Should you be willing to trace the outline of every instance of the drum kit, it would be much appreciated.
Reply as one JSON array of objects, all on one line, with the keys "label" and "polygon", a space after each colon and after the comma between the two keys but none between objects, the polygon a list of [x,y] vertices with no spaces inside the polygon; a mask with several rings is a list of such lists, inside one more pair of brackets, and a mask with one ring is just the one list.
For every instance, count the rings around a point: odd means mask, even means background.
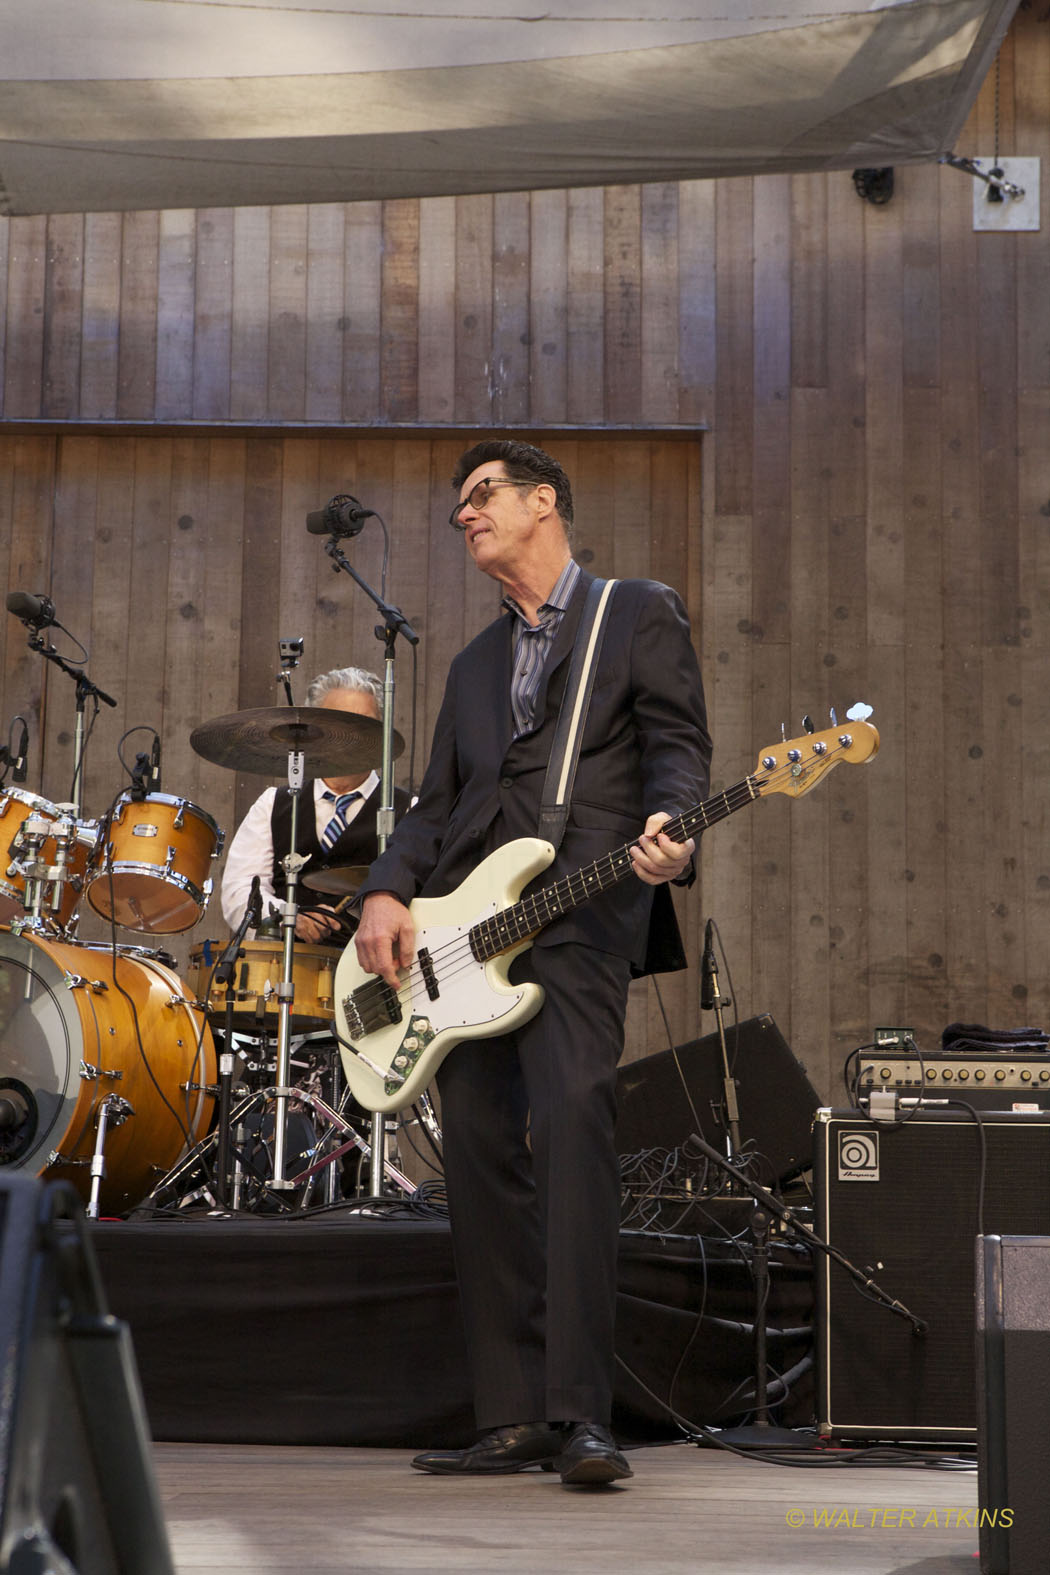
[{"label": "drum kit", "polygon": [[[201,1197],[217,1209],[306,1207],[322,1184],[335,1202],[343,1157],[371,1153],[340,1083],[333,996],[336,950],[293,943],[297,879],[332,897],[348,899],[367,872],[361,868],[300,873],[303,859],[294,852],[296,796],[294,787],[292,849],[283,861],[289,886],[278,939],[251,906],[230,942],[205,941],[191,949],[188,981],[179,978],[174,958],[157,948],[117,941],[118,928],[157,938],[184,932],[203,919],[212,889],[208,868],[223,850],[224,835],[210,815],[189,800],[163,794],[141,771],[100,821],[81,819],[75,808],[0,782],[0,1163],[73,1182],[92,1216],[126,1214],[160,1200],[182,1206]],[[298,775],[346,775],[371,769],[381,758],[380,722],[334,709],[287,706],[239,713],[203,724],[190,736],[193,749],[206,760],[243,772]],[[113,926],[109,945],[77,939],[81,900]],[[414,1186],[384,1160],[388,1179],[408,1193]]]}]

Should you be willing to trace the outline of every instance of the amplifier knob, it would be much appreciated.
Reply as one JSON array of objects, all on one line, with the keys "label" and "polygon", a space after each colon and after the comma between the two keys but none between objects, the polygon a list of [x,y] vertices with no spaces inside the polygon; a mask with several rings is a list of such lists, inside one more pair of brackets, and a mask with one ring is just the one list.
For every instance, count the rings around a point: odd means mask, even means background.
[{"label": "amplifier knob", "polygon": [[927,1068],[925,1075],[928,1082],[936,1081],[936,1071],[932,1068]]},{"label": "amplifier knob", "polygon": [[1039,1074],[1039,1081],[1042,1083],[1050,1082],[1050,1070],[1042,1069]]},{"label": "amplifier knob", "polygon": [[1020,1080],[1024,1083],[1029,1083],[1032,1079],[1032,1074],[1029,1068],[1024,1068],[1020,1075]]},{"label": "amplifier knob", "polygon": [[994,1080],[1001,1083],[1001,1082],[1005,1081],[1006,1075],[1005,1071],[1001,1068],[997,1068],[994,1074]]},{"label": "amplifier knob", "polygon": [[978,1082],[983,1082],[986,1077],[986,1072],[982,1067],[975,1070],[974,1078]]},{"label": "amplifier knob", "polygon": [[889,1082],[892,1076],[892,1071],[888,1068],[880,1068],[879,1078],[881,1082],[885,1083]]},{"label": "amplifier knob", "polygon": [[959,1081],[967,1081],[969,1078],[969,1071],[965,1067],[959,1069],[958,1076]]},{"label": "amplifier knob", "polygon": [[943,1081],[951,1081],[953,1075],[951,1067],[947,1067],[942,1070],[941,1076]]}]

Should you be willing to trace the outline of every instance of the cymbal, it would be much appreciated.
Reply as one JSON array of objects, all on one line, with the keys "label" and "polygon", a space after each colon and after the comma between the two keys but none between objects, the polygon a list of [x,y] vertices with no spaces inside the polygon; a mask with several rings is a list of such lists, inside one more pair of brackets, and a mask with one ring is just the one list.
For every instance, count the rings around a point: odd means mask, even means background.
[{"label": "cymbal", "polygon": [[299,875],[300,882],[311,890],[339,896],[355,895],[369,873],[368,866],[347,866],[334,866],[312,872],[305,870]]},{"label": "cymbal", "polygon": [[[374,718],[329,707],[275,707],[248,710],[212,719],[195,728],[189,737],[193,750],[208,761],[243,772],[278,775],[286,771],[289,752],[303,752],[310,775],[346,775],[378,768],[382,758],[382,723]],[[404,739],[394,731],[392,753],[395,759],[404,749]]]}]

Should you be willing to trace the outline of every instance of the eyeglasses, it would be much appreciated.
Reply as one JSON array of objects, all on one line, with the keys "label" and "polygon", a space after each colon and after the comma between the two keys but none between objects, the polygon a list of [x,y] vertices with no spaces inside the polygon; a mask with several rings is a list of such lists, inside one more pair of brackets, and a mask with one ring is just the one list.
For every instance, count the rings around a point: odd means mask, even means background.
[{"label": "eyeglasses", "polygon": [[453,528],[463,531],[467,528],[460,520],[460,513],[468,504],[475,512],[483,508],[495,488],[503,486],[523,487],[529,489],[537,486],[538,482],[512,480],[500,478],[483,478],[476,483],[466,498],[456,505],[451,512],[449,521]]}]

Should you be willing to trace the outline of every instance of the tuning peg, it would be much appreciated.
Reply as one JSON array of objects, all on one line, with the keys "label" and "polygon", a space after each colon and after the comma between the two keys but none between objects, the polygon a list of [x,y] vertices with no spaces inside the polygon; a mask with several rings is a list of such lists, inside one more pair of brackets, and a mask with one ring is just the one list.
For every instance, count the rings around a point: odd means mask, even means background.
[{"label": "tuning peg", "polygon": [[855,721],[866,721],[873,713],[873,708],[865,703],[859,702],[847,711],[846,715],[848,720]]},{"label": "tuning peg", "polygon": [[832,727],[837,727],[837,716],[835,707],[830,707],[829,713]]},{"label": "tuning peg", "polygon": [[781,730],[782,742],[786,742],[786,725],[782,720],[781,726]]},{"label": "tuning peg", "polygon": [[808,714],[803,717],[802,722],[804,730],[807,734],[811,734],[815,732],[815,725]]}]

